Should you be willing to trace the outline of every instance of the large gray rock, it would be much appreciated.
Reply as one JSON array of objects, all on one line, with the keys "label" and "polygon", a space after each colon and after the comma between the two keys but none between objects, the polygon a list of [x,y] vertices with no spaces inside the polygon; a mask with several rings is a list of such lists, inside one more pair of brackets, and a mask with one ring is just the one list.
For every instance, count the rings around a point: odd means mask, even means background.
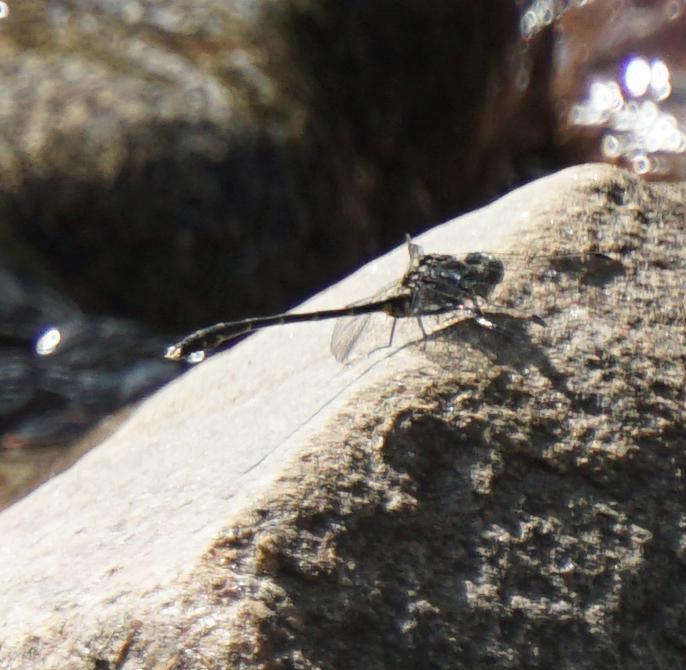
[{"label": "large gray rock", "polygon": [[[121,430],[70,469],[0,515],[1,666],[15,668],[358,668],[683,667],[686,545],[684,395],[684,188],[648,185],[607,166],[583,166],[538,181],[480,211],[433,230],[419,240],[429,252],[460,253],[480,248],[528,255],[600,250],[614,259],[511,260],[509,273],[488,311],[496,330],[467,322],[439,331],[422,344],[411,331],[400,333],[393,347],[339,366],[328,353],[328,324],[309,324],[268,330],[198,367],[145,402]],[[311,301],[307,308],[335,306],[360,298],[403,272],[405,250],[397,250]],[[535,313],[545,320],[545,327],[525,318]]]}]

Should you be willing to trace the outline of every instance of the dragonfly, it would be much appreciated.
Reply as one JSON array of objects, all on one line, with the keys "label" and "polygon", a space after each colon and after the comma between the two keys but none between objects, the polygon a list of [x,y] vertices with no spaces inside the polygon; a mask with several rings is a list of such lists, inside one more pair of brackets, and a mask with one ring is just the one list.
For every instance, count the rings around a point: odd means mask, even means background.
[{"label": "dragonfly", "polygon": [[[501,283],[505,275],[505,264],[497,255],[481,252],[471,252],[461,258],[446,254],[425,253],[408,235],[406,238],[410,264],[401,279],[382,295],[354,304],[338,308],[305,312],[290,312],[218,323],[195,331],[169,347],[164,354],[166,358],[197,363],[229,341],[264,328],[280,325],[338,319],[331,338],[331,351],[337,361],[346,362],[367,325],[370,316],[378,312],[392,318],[388,347],[392,345],[398,319],[415,318],[425,339],[427,335],[421,317],[436,317],[451,313],[463,313],[476,320],[479,325],[494,330],[496,326],[483,314],[482,305],[486,303],[496,286]],[[543,325],[542,319],[534,315],[527,319]],[[559,258],[581,258],[582,254],[570,254]],[[600,259],[612,260],[603,254],[590,254]]]},{"label": "dragonfly", "polygon": [[[392,344],[397,319],[415,317],[426,336],[420,317],[443,315],[450,312],[463,311],[480,314],[479,300],[487,298],[504,277],[504,264],[493,256],[478,252],[469,253],[461,259],[448,254],[427,254],[407,236],[407,244],[410,261],[407,270],[395,287],[384,296],[339,308],[299,313],[291,312],[219,323],[196,331],[169,347],[164,355],[169,359],[199,362],[205,355],[231,340],[256,330],[278,325],[366,316],[375,313],[383,313],[393,319],[389,341]],[[334,329],[330,350],[339,362],[346,361],[366,324],[366,319],[359,318],[351,321],[341,320]]]}]

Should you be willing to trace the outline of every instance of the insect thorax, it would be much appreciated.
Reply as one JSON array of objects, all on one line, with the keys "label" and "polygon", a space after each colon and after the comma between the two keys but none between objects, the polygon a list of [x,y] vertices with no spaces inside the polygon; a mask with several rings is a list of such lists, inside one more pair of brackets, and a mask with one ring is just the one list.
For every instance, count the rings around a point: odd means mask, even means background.
[{"label": "insect thorax", "polygon": [[402,281],[403,288],[410,290],[414,296],[415,310],[420,311],[434,312],[446,311],[472,301],[475,296],[486,298],[503,278],[504,270],[502,262],[486,254],[480,253],[471,253],[461,260],[452,256],[432,254],[420,257],[415,266],[407,272]]}]

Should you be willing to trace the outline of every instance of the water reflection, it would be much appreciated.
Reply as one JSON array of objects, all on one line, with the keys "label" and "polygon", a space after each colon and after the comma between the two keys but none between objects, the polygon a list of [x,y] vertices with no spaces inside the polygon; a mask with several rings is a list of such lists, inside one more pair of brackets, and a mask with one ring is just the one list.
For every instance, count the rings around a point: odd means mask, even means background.
[{"label": "water reflection", "polygon": [[36,353],[41,356],[46,356],[54,353],[62,340],[62,336],[60,330],[55,327],[49,327],[44,333],[40,335],[36,343],[35,348]]},{"label": "water reflection", "polygon": [[672,92],[670,71],[665,62],[659,59],[649,60],[643,57],[629,57],[618,73],[618,79],[595,80],[591,85],[587,99],[572,107],[569,114],[569,123],[573,126],[598,126],[606,131],[601,138],[600,145],[603,158],[611,161],[618,160],[629,164],[637,174],[646,174],[660,171],[663,164],[658,154],[683,154],[686,149],[686,136],[683,125],[674,114],[662,109],[659,103],[667,100]]},{"label": "water reflection", "polygon": [[[535,36],[542,30],[553,22],[561,13],[561,3],[557,0],[534,0],[521,12],[520,27],[520,33],[525,39],[529,39]],[[571,3],[572,4],[583,4],[583,2]]]},{"label": "water reflection", "polygon": [[550,92],[557,107],[559,137],[574,160],[604,160],[629,167],[638,174],[661,178],[682,178],[686,171],[686,78],[683,71],[686,49],[683,37],[686,30],[685,3],[674,0],[650,3],[627,0],[618,3],[610,0],[592,0],[565,2],[557,0],[536,0],[521,7],[520,34],[526,43],[536,40],[547,27],[553,38]]}]

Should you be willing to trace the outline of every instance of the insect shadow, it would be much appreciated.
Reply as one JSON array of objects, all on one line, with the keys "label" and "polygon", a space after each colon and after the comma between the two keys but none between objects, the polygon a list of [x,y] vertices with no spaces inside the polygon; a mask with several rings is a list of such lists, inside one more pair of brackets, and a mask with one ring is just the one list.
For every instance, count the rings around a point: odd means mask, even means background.
[{"label": "insect shadow", "polygon": [[565,374],[557,369],[546,350],[532,335],[531,328],[547,328],[545,322],[538,316],[518,316],[503,312],[483,312],[478,316],[472,316],[444,325],[423,338],[416,339],[413,344],[424,350],[428,358],[444,366],[450,366],[458,356],[469,364],[470,349],[480,352],[487,360],[477,360],[471,355],[475,365],[495,365],[509,367],[522,373],[533,367],[550,382],[553,387],[566,395],[570,394]]}]

